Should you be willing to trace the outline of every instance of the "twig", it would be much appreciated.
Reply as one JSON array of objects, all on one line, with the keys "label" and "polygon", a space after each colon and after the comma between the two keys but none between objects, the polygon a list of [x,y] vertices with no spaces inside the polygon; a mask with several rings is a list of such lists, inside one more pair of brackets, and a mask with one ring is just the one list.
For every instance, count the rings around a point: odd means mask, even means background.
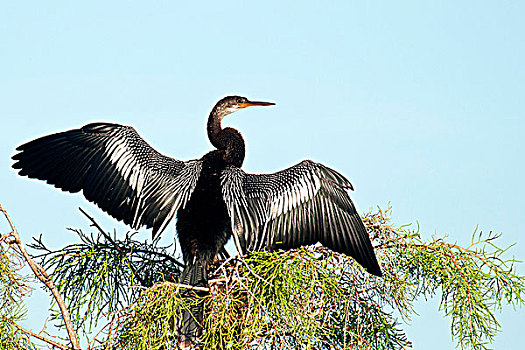
[{"label": "twig", "polygon": [[[101,234],[103,234],[106,239],[113,244],[113,245],[116,249],[120,251],[122,249],[118,245],[102,228],[95,220],[94,218],[89,215],[86,211],[79,207],[79,209],[85,217],[86,216],[91,222],[93,227],[97,228]],[[186,266],[179,261],[171,256],[168,255],[161,252],[153,252],[138,248],[137,249],[133,249],[134,252],[152,253],[160,256],[173,262],[179,266],[183,268]]]},{"label": "twig", "polygon": [[1,318],[15,327],[19,330],[27,334],[31,337],[33,337],[45,342],[56,347],[64,350],[68,350],[70,349],[68,346],[55,341],[44,337],[39,334],[33,333],[33,332],[22,327],[13,321],[9,319],[3,315],[0,315]]},{"label": "twig", "polygon": [[[120,248],[116,243],[110,236],[110,235],[105,232],[100,225],[96,222],[94,218],[92,217],[86,212],[81,208],[79,206],[79,210],[90,220],[92,224],[91,226],[96,227],[101,234],[112,244],[117,251],[121,252]],[[129,266],[132,272],[142,285],[146,285],[144,279],[140,277],[138,273],[132,265],[130,264]]]},{"label": "twig", "polygon": [[150,289],[155,287],[160,286],[166,285],[175,287],[179,289],[181,288],[184,289],[207,292],[211,291],[209,287],[205,287],[193,286],[185,284],[166,281],[164,281],[156,284],[150,287],[148,287],[136,285],[129,286],[128,288],[138,288],[144,290]]},{"label": "twig", "polygon": [[116,248],[118,250],[120,250],[116,243],[113,240],[102,228],[94,219],[93,217],[92,217],[80,207],[78,208],[92,223],[91,227],[92,226],[97,228],[101,234],[103,234],[107,240],[111,242]]},{"label": "twig", "polygon": [[[116,315],[119,313],[123,313],[123,311],[127,309],[131,309],[134,303],[124,308],[110,313],[106,316],[112,315],[110,323],[109,322],[101,328],[88,344],[87,350],[94,349],[95,341],[101,344],[103,343],[106,345],[105,348],[111,348],[107,346],[113,341],[112,329],[114,324],[121,319],[122,315]],[[104,341],[98,340],[99,335],[109,326],[108,334],[108,338]],[[140,286],[138,287],[145,288]]]},{"label": "twig", "polygon": [[238,256],[236,255],[234,255],[224,260],[219,267],[217,267],[213,273],[214,275],[218,273],[218,271],[222,269],[231,261],[237,259]]},{"label": "twig", "polygon": [[210,288],[209,287],[205,287],[193,286],[185,284],[180,283],[168,282],[163,282],[160,284],[165,284],[179,288],[190,290],[194,290],[198,291],[209,292],[210,290]]},{"label": "twig", "polygon": [[[273,326],[276,333],[279,337],[282,337],[281,333],[278,326],[274,321],[271,315],[261,302],[248,287],[241,280],[241,279],[238,268],[234,271],[237,275],[237,281],[252,297],[259,305],[263,311],[267,314],[269,319]],[[252,271],[253,275],[257,277],[271,286],[271,284],[265,280],[260,277]],[[246,264],[247,266],[246,262],[242,261]]]},{"label": "twig", "polygon": [[31,259],[24,246],[15,227],[6,210],[5,210],[0,203],[0,209],[4,214],[12,230],[12,234],[14,237],[14,242],[17,246],[20,252],[28,263],[33,272],[38,279],[47,286],[53,295],[60,309],[69,338],[74,350],[81,350],[80,345],[73,327],[69,313],[63,299],[53,281],[42,267]]},{"label": "twig", "polygon": [[[151,251],[144,249],[139,248],[135,248],[134,247],[133,252],[138,253],[148,253],[156,255],[161,257],[165,259],[165,260],[169,260],[177,265],[182,268],[186,267],[184,266],[186,265],[182,263],[176,259],[171,256],[168,255],[161,252]],[[129,251],[131,251],[131,249],[126,249]]]},{"label": "twig", "polygon": [[7,241],[8,238],[14,238],[12,232],[11,232],[4,235],[0,235],[0,243],[3,243],[1,242],[6,241],[6,243],[10,245],[14,243],[14,239],[13,241]]},{"label": "twig", "polygon": [[253,271],[249,265],[246,262],[242,256],[241,257],[240,255],[238,260],[244,264],[251,274],[260,280],[265,283],[269,286],[272,286],[272,284],[268,282],[268,281],[261,277]]},{"label": "twig", "polygon": [[226,277],[219,277],[221,278],[209,279],[208,282],[209,286],[221,283],[226,282],[230,279]]}]

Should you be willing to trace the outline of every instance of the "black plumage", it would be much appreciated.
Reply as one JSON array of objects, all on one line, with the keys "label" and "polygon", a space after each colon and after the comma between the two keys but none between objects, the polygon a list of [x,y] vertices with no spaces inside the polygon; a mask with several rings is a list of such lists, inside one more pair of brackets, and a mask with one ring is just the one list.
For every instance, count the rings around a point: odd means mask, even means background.
[{"label": "black plumage", "polygon": [[[209,138],[215,149],[198,160],[182,161],[162,155],[145,142],[132,127],[107,123],[92,123],[81,128],[41,137],[18,147],[13,166],[21,175],[43,180],[67,192],[83,192],[86,198],[114,217],[137,229],[141,227],[153,228],[153,237],[159,235],[177,214],[177,231],[186,265],[182,275],[182,283],[206,285],[207,275],[206,269],[233,234],[238,249],[242,252],[278,248],[288,249],[319,242],[333,250],[351,256],[372,274],[382,275],[366,230],[347,191],[353,189],[349,181],[339,173],[321,164],[306,160],[285,170],[270,174],[248,174],[241,170],[245,154],[245,145],[241,134],[233,128],[222,128],[221,123],[225,116],[239,109],[251,106],[266,106],[274,103],[250,101],[241,96],[228,96],[218,102],[210,113],[207,128]],[[194,325],[188,332],[190,341],[199,333],[199,327]]]}]

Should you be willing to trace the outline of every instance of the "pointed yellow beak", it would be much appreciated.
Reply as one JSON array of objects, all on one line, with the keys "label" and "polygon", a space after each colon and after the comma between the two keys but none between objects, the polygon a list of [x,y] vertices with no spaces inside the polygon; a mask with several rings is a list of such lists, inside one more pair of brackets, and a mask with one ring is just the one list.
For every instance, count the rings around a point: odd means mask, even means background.
[{"label": "pointed yellow beak", "polygon": [[269,102],[253,101],[249,101],[245,103],[241,103],[238,105],[242,108],[253,106],[266,106],[275,105],[275,103]]}]

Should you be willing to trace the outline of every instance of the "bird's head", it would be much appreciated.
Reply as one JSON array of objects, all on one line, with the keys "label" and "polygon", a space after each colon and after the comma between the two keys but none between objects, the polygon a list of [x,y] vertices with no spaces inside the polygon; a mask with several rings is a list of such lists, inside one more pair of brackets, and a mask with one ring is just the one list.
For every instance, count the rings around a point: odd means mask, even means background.
[{"label": "bird's head", "polygon": [[245,97],[239,96],[228,96],[218,101],[213,110],[219,115],[221,119],[225,116],[238,110],[241,109],[252,106],[268,106],[276,104],[271,102],[251,101]]}]

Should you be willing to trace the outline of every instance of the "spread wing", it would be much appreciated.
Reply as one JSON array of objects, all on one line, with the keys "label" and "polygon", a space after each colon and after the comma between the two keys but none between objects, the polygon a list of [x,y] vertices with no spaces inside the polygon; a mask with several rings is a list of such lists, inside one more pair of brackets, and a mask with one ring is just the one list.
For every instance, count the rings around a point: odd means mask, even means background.
[{"label": "spread wing", "polygon": [[221,174],[223,196],[227,206],[232,223],[232,229],[242,249],[256,251],[265,248],[279,248],[288,249],[319,242],[332,250],[351,256],[371,273],[381,277],[381,271],[366,229],[348,193],[348,189],[353,189],[349,181],[337,172],[321,164],[306,160],[298,164],[282,171],[271,174],[248,174],[238,168],[230,166]]},{"label": "spread wing", "polygon": [[19,170],[20,175],[43,180],[65,191],[74,193],[82,190],[85,197],[115,218],[122,221],[136,229],[143,226],[153,227],[153,237],[161,233],[175,215],[178,208],[185,205],[194,189],[201,170],[201,161],[184,162],[162,155],[145,142],[133,127],[106,123],[92,123],[80,128],[42,137],[17,147],[20,152],[11,157],[16,161],[12,167]]}]

